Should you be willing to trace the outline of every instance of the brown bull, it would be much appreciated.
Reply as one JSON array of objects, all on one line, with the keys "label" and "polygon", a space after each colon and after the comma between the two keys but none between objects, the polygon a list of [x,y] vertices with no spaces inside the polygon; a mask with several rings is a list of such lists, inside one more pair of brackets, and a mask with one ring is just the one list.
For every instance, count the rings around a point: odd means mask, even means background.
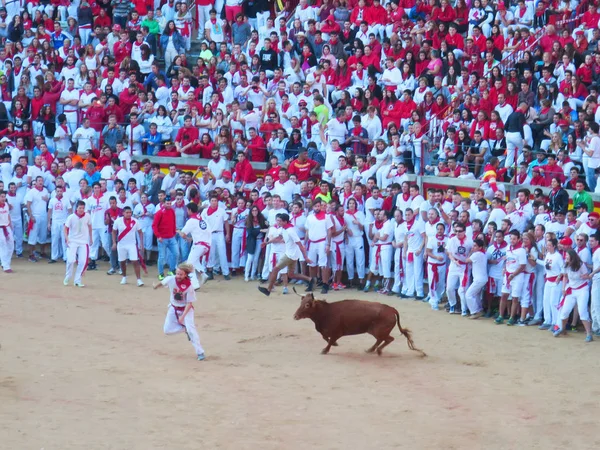
[{"label": "brown bull", "polygon": [[406,337],[410,349],[421,353],[422,357],[427,355],[423,351],[415,347],[409,330],[401,328],[398,311],[394,308],[380,303],[356,300],[347,300],[331,303],[321,300],[316,300],[312,293],[302,296],[301,304],[294,316],[295,320],[310,318],[315,324],[315,328],[329,344],[322,350],[322,354],[327,354],[332,346],[337,346],[337,340],[343,336],[368,333],[376,338],[375,344],[365,351],[370,354],[375,351],[381,356],[383,348],[390,344],[395,339],[390,334],[397,323],[400,332]]}]

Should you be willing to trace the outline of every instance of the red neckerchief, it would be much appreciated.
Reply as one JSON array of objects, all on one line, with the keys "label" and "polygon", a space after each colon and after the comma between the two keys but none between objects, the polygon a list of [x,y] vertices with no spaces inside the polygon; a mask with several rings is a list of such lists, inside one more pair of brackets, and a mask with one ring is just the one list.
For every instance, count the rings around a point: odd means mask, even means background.
[{"label": "red neckerchief", "polygon": [[382,229],[384,222],[382,221],[376,220],[374,224],[375,228],[379,230],[380,229]]},{"label": "red neckerchief", "polygon": [[215,212],[218,210],[218,206],[216,207],[209,207],[207,210],[207,215],[210,216]]},{"label": "red neckerchief", "polygon": [[285,229],[288,229],[293,227],[295,225],[290,224],[292,223],[288,223],[282,227]]},{"label": "red neckerchief", "polygon": [[338,220],[342,227],[345,226],[345,220],[342,214],[342,217],[340,217],[336,215],[335,216],[337,220]]},{"label": "red neckerchief", "polygon": [[415,219],[414,215],[413,217],[410,221],[406,221],[407,230],[410,231],[410,230],[414,224],[415,220]]},{"label": "red neckerchief", "polygon": [[16,193],[7,192],[8,196],[12,197],[16,197]]},{"label": "red neckerchief", "polygon": [[410,193],[402,193],[402,198],[404,202],[407,202],[410,198]]},{"label": "red neckerchief", "polygon": [[353,132],[352,130],[353,136],[358,136],[360,135],[362,131],[362,127],[360,125],[358,126],[353,128]]},{"label": "red neckerchief", "polygon": [[75,213],[77,217],[82,218],[85,216],[85,212],[82,214],[81,215],[77,212]]},{"label": "red neckerchief", "polygon": [[433,222],[430,220],[428,220],[428,221],[431,226],[438,225],[436,224],[440,223],[440,218],[438,217],[437,221]]},{"label": "red neckerchief", "polygon": [[93,195],[93,198],[96,199],[97,204],[98,206],[100,202],[100,198],[101,199],[103,195],[102,194],[98,197],[95,196],[97,195]]},{"label": "red neckerchief", "polygon": [[588,222],[586,222],[586,225],[593,229],[597,229],[598,227],[598,225],[593,226]]},{"label": "red neckerchief", "polygon": [[444,239],[446,238],[445,234],[436,234],[436,238],[438,241],[438,246],[442,244]]},{"label": "red neckerchief", "polygon": [[502,244],[498,245],[494,240],[493,244],[495,249],[497,250],[505,248],[508,245],[506,241],[503,241]]},{"label": "red neckerchief", "polygon": [[520,248],[522,248],[522,243],[520,242],[515,246],[513,248],[512,244],[510,247],[510,251],[512,251],[516,250]]},{"label": "red neckerchief", "polygon": [[191,283],[189,277],[185,277],[183,281],[179,282],[175,277],[176,284],[178,291],[183,293],[184,292],[190,287]]},{"label": "red neckerchief", "polygon": [[314,214],[317,220],[325,220],[326,216],[326,213],[323,211],[318,212],[320,213],[316,213]]}]

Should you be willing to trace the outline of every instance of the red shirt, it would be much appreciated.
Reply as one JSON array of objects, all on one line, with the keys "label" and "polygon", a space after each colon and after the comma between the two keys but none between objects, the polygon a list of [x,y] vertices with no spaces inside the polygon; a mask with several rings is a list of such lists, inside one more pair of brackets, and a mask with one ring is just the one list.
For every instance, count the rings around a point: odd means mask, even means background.
[{"label": "red shirt", "polygon": [[171,208],[160,208],[156,213],[153,220],[152,228],[154,235],[158,238],[162,238],[166,239],[173,238],[176,234],[176,218],[175,211]]},{"label": "red shirt", "polygon": [[265,162],[267,153],[266,150],[266,146],[264,140],[258,135],[249,141],[247,148],[252,152],[252,162]]},{"label": "red shirt", "polygon": [[235,182],[242,182],[245,184],[254,183],[257,178],[253,168],[250,162],[246,159],[242,162],[238,162],[235,166]]},{"label": "red shirt", "polygon": [[315,160],[308,159],[303,163],[296,159],[289,164],[288,170],[290,175],[296,175],[299,182],[305,181],[309,179],[311,175],[311,172],[318,164]]}]

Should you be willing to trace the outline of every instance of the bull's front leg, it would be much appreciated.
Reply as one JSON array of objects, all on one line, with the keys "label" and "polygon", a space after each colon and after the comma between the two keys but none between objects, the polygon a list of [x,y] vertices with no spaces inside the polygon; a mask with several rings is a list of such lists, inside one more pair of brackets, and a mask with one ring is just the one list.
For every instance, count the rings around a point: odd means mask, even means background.
[{"label": "bull's front leg", "polygon": [[[329,343],[329,340],[327,336],[323,333],[322,332],[322,336],[325,341]],[[334,346],[338,346],[337,342],[335,342],[331,345]]]},{"label": "bull's front leg", "polygon": [[337,345],[336,342],[338,338],[336,337],[337,338],[330,337],[328,340],[326,339],[328,341],[328,345],[322,350],[321,354],[327,354],[332,346],[336,346]]}]

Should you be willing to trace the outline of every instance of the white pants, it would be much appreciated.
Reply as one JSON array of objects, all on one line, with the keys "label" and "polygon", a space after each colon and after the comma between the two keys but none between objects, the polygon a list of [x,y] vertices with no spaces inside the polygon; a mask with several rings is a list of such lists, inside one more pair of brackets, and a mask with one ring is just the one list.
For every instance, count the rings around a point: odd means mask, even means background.
[{"label": "white pants", "polygon": [[265,248],[265,254],[261,276],[263,280],[265,280],[269,278],[270,273],[271,269],[271,265],[269,262],[272,256],[272,244],[267,244]]},{"label": "white pants", "polygon": [[591,297],[591,308],[592,330],[596,333],[600,333],[600,282],[594,280],[592,284]]},{"label": "white pants", "polygon": [[78,31],[81,38],[81,42],[83,46],[87,45],[89,43],[89,39],[91,35],[92,31],[92,29],[91,25],[89,25],[85,27],[80,27]]},{"label": "white pants", "polygon": [[194,322],[194,309],[193,307],[189,310],[184,319],[184,325],[181,325],[178,321],[178,313],[172,305],[169,305],[164,325],[163,330],[166,335],[171,335],[180,333],[186,331],[191,342],[195,350],[197,355],[203,354],[204,352],[200,342],[200,338]]},{"label": "white pants", "polygon": [[174,47],[170,46],[169,45],[166,50],[164,55],[166,67],[170,67],[171,64],[174,59],[178,56],[178,52],[177,51]]},{"label": "white pants", "polygon": [[227,260],[226,247],[225,240],[223,232],[219,231],[220,232],[213,232],[212,235],[211,249],[208,264],[208,268],[211,269],[217,264],[217,259],[218,259],[223,275],[226,276],[230,273],[229,269],[229,265]]},{"label": "white pants", "polygon": [[[430,298],[429,302],[432,307],[436,307],[441,299],[445,290],[446,280],[446,264],[435,262],[430,257],[427,266],[428,273],[429,293]],[[434,270],[437,269],[437,279],[433,287],[433,281],[435,277]]]},{"label": "white pants", "polygon": [[353,280],[355,275],[355,266],[359,279],[363,280],[365,276],[365,253],[363,237],[350,237],[348,241],[348,245],[345,246],[346,256],[346,268],[349,280]]},{"label": "white pants", "polygon": [[392,168],[391,164],[387,164],[379,168],[376,173],[377,185],[383,190],[387,188],[388,186],[392,184],[392,179],[388,179],[387,177]]},{"label": "white pants", "polygon": [[[92,245],[90,251],[90,259],[94,261],[98,259],[99,250],[103,243],[103,239],[105,234],[106,228],[92,228]],[[110,251],[105,248],[106,253],[110,256]]]},{"label": "white pants", "polygon": [[535,317],[534,315],[534,319],[538,320],[542,320],[543,308],[544,289],[545,281],[544,272],[544,268],[540,266],[536,266],[536,277],[534,291],[534,302],[533,302]]},{"label": "white pants", "polygon": [[203,6],[201,5],[196,5],[197,11],[196,10],[197,16],[197,22],[199,27],[198,32],[198,39],[203,41],[205,33],[205,26],[206,22],[210,19],[210,10],[213,9],[213,4]]},{"label": "white pants", "polygon": [[24,232],[23,225],[23,221],[21,220],[16,221],[11,219],[13,228],[14,247],[16,251],[17,255],[21,255],[23,252],[23,236]]},{"label": "white pants", "polygon": [[478,281],[474,280],[473,281],[467,290],[465,295],[466,299],[467,307],[470,313],[474,314],[482,311],[482,306],[481,295],[483,290],[487,283],[487,280],[482,280]]},{"label": "white pants", "polygon": [[309,241],[307,244],[308,249],[307,250],[308,257],[312,262],[307,266],[314,267],[318,266],[321,267],[327,267],[327,254],[325,251],[326,244],[325,240],[318,242],[313,242]]},{"label": "white pants", "polygon": [[519,298],[520,302],[522,308],[528,308],[532,303],[535,287],[535,272],[533,273],[524,273],[524,281],[522,290],[521,295]]},{"label": "white pants", "polygon": [[466,266],[460,266],[464,268],[463,272],[459,272],[455,270],[448,272],[447,284],[446,286],[448,299],[450,306],[455,306],[457,302],[456,294],[456,290],[458,290],[458,295],[461,301],[461,308],[464,313],[467,309],[466,302],[466,285],[463,285],[463,279],[465,275],[464,271],[468,270]]},{"label": "white pants", "polygon": [[404,281],[404,273],[406,262],[404,257],[402,248],[396,248],[394,254],[394,282],[391,291],[397,294],[401,292],[401,286]]},{"label": "white pants", "polygon": [[[424,296],[423,285],[423,251],[418,256],[416,253],[407,251],[407,260],[405,268],[405,283],[403,287],[403,294],[412,297],[415,295],[420,297]],[[411,253],[413,261],[408,261]]]},{"label": "white pants", "polygon": [[28,244],[32,246],[39,244],[46,244],[48,241],[48,231],[47,214],[41,214],[43,215],[33,216],[35,219],[33,226],[28,235]]},{"label": "white pants", "polygon": [[343,241],[337,242],[332,240],[330,252],[331,262],[331,267],[334,272],[343,270],[344,263],[346,250],[345,249],[345,245]]},{"label": "white pants", "polygon": [[258,264],[260,256],[261,250],[262,239],[257,239],[256,246],[254,254],[247,254],[246,262],[245,267],[245,278],[254,278],[257,276],[258,268]]},{"label": "white pants", "polygon": [[53,221],[51,225],[51,259],[55,261],[61,258],[66,260],[66,248],[64,232],[64,222]]},{"label": "white pants", "polygon": [[8,226],[4,229],[0,229],[0,262],[2,266],[2,269],[6,271],[11,269],[11,262],[12,254],[14,250],[14,240],[12,230]]},{"label": "white pants", "polygon": [[82,275],[87,267],[90,252],[89,245],[83,244],[69,243],[67,250],[66,275],[65,280],[70,280],[73,273],[73,267],[77,260],[77,265],[75,273],[74,282],[77,283],[81,282]]},{"label": "white pants", "polygon": [[[67,120],[67,125],[69,129],[71,135],[72,137],[78,127],[78,117],[77,112],[64,112],[65,115]],[[79,144],[79,142],[76,143]]]},{"label": "white pants", "polygon": [[381,275],[385,278],[391,278],[391,272],[392,252],[393,248],[390,243],[386,244],[375,244],[375,246],[371,248],[370,259],[370,272],[374,275]]},{"label": "white pants", "polygon": [[201,272],[201,273],[205,271],[205,265],[202,260],[206,258],[203,257],[210,252],[210,246],[208,243],[198,242],[200,243],[195,243],[191,246],[189,254],[188,253],[187,263],[193,265],[195,270],[189,274],[189,275],[193,289],[198,289],[200,286],[199,281],[197,277],[196,271]]},{"label": "white pants", "polygon": [[246,245],[246,228],[234,228],[232,235],[231,256],[231,269],[237,269],[241,267],[245,267],[246,263],[247,256]]},{"label": "white pants", "polygon": [[506,132],[507,153],[505,163],[505,168],[510,168],[516,163],[516,159],[523,148],[523,138],[519,132]]},{"label": "white pants", "polygon": [[132,262],[137,262],[139,259],[138,252],[138,248],[135,243],[125,245],[121,243],[117,243],[117,251],[118,259],[119,263],[125,262],[128,260]]},{"label": "white pants", "polygon": [[560,301],[561,296],[562,292],[562,283],[558,283],[546,282],[544,289],[544,299],[543,303],[544,319],[544,324],[549,325],[553,325],[557,324],[558,320],[558,312],[557,308]]},{"label": "white pants", "polygon": [[[563,304],[558,311],[559,321],[566,320],[576,305],[578,308],[581,321],[590,321],[590,317],[588,307],[588,302],[590,291],[588,285],[580,289],[573,289],[571,294],[567,295]],[[560,327],[562,325],[557,323]]]},{"label": "white pants", "polygon": [[[143,228],[142,227],[143,241],[143,246],[144,250],[149,251],[151,251],[153,247],[153,233],[151,223],[150,225]],[[104,247],[106,251],[106,246],[104,246]]]}]

